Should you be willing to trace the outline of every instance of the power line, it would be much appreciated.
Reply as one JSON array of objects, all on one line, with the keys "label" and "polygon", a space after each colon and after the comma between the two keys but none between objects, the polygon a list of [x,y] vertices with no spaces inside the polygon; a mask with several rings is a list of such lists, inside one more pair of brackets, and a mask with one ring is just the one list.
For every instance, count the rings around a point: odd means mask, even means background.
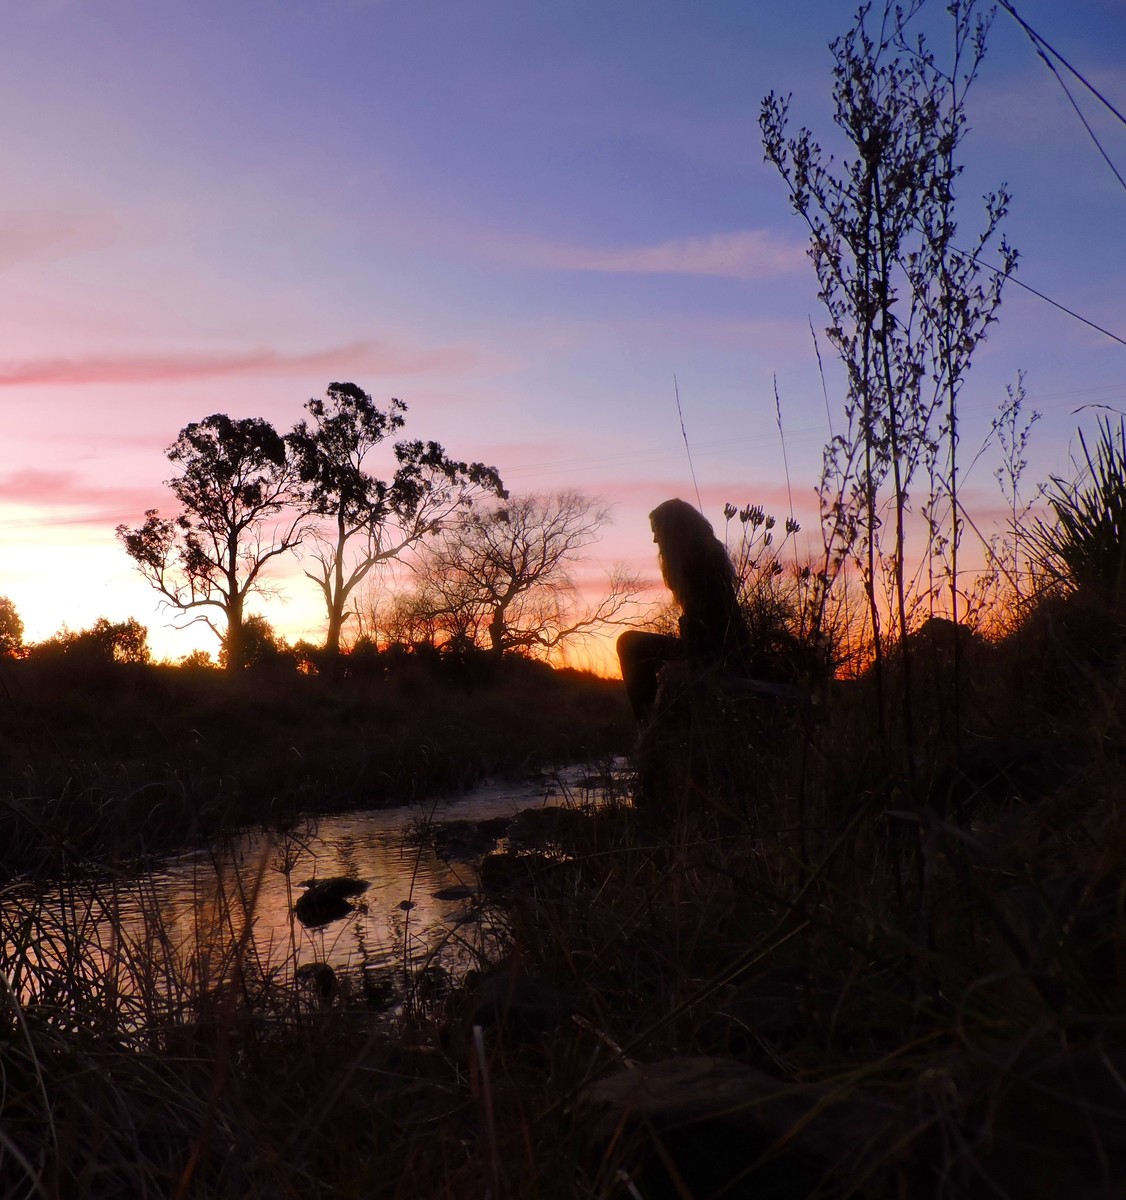
[{"label": "power line", "polygon": [[1056,50],[1022,19],[1008,0],[999,0],[1002,6],[1018,23],[1028,36],[1038,55],[1054,76],[1097,149],[1121,186],[1126,190],[1126,179],[1115,165],[1056,67],[1049,57],[1049,52],[1085,87],[1115,115],[1121,123],[1126,124],[1126,117]]},{"label": "power line", "polygon": [[702,515],[704,508],[695,474],[691,451],[688,440],[681,405],[676,375],[674,373],[674,390],[676,406],[680,423],[680,427],[689,465],[694,488],[697,498],[699,509]]},{"label": "power line", "polygon": [[1011,283],[1034,295],[1052,306],[1122,345],[1126,347],[1126,339],[1087,318],[1022,281],[1013,274],[1007,274],[977,256],[964,251],[958,251],[980,266],[998,276],[1005,275],[1006,281]]},{"label": "power line", "polygon": [[1068,60],[1030,26],[1017,12],[1010,0],[998,0],[1002,8],[1012,16],[1026,33],[1038,49],[1042,47],[1060,61],[1062,65],[1124,125],[1126,125],[1126,116],[1075,68],[1071,64]]}]

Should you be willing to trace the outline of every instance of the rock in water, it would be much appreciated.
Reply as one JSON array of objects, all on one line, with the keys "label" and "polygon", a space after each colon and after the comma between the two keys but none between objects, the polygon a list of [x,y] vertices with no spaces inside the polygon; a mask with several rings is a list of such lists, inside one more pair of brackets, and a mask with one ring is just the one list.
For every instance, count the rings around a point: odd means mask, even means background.
[{"label": "rock in water", "polygon": [[321,879],[307,879],[300,884],[307,889],[294,905],[295,916],[307,927],[319,927],[347,917],[355,910],[346,898],[363,893],[370,885],[369,881],[342,876]]}]

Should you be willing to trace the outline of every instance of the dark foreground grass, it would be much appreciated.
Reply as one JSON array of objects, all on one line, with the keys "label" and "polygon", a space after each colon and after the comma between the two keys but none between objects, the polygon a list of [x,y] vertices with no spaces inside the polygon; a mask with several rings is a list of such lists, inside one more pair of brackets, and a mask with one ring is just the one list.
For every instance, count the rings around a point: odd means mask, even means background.
[{"label": "dark foreground grass", "polygon": [[1077,611],[1044,613],[1021,644],[969,646],[960,668],[960,729],[936,698],[952,683],[942,654],[916,673],[916,762],[906,762],[894,720],[881,737],[868,684],[849,685],[809,710],[785,711],[741,695],[699,698],[640,764],[649,790],[546,831],[554,848],[497,879],[478,920],[503,938],[461,989],[447,995],[417,986],[394,1018],[369,1011],[359,994],[309,998],[287,964],[250,961],[253,879],[243,909],[194,944],[169,949],[156,908],[142,930],[122,928],[111,963],[93,951],[82,919],[50,917],[35,891],[9,887],[2,899],[6,961],[0,1147],[4,1196],[579,1197],[1122,1197],[1126,1168],[1126,922],[1123,915],[1122,673],[1084,641]]},{"label": "dark foreground grass", "polygon": [[464,790],[490,776],[518,775],[625,751],[633,728],[620,683],[517,659],[496,664],[484,657],[468,661],[363,661],[334,675],[306,676],[282,665],[229,676],[222,672],[130,664],[80,665],[60,661],[0,661],[0,866],[10,872],[56,870],[72,859],[110,861],[209,840],[243,824],[287,825],[303,814],[400,804]]}]

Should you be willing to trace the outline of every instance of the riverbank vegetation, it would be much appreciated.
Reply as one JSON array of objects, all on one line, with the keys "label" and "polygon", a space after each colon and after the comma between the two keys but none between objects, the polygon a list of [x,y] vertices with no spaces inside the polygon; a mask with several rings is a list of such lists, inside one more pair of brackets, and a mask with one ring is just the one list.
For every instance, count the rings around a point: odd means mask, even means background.
[{"label": "riverbank vegetation", "polygon": [[114,661],[111,654],[47,653],[0,663],[6,718],[0,731],[0,863],[7,872],[41,875],[90,859],[110,865],[162,850],[198,845],[252,823],[279,828],[316,813],[393,805],[459,792],[489,777],[517,776],[627,752],[633,734],[628,708],[617,682],[516,657],[499,661],[486,653],[445,656],[421,652],[355,654],[336,672],[305,674],[284,654],[236,675],[215,669]]},{"label": "riverbank vegetation", "polygon": [[1013,633],[999,641],[961,635],[959,728],[938,699],[955,686],[953,630],[938,624],[914,639],[918,772],[883,751],[874,677],[832,686],[818,705],[793,707],[731,692],[718,709],[705,697],[686,714],[692,754],[667,760],[680,791],[648,795],[628,780],[608,805],[547,810],[533,848],[485,857],[471,920],[450,933],[478,951],[474,970],[455,980],[422,961],[397,977],[395,1011],[357,975],[322,980],[301,974],[283,949],[263,957],[250,937],[263,860],[247,861],[238,903],[199,922],[194,935],[169,927],[154,893],[143,921],[124,920],[116,879],[73,852],[56,887],[10,878],[1,895],[5,962],[2,1170],[6,1194],[25,1196],[393,1196],[662,1197],[767,1194],[775,1196],[1115,1196],[1126,1156],[1122,857],[1126,840],[1120,788],[1126,643],[1104,601],[1081,589],[1043,596]]}]

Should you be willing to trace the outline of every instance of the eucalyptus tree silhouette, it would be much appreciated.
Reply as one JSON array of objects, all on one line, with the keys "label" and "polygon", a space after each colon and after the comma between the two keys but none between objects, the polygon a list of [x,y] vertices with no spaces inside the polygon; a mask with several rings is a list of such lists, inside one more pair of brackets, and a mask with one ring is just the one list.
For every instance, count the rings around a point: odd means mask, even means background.
[{"label": "eucalyptus tree silhouette", "polygon": [[450,458],[438,442],[417,440],[399,441],[394,446],[395,471],[387,482],[371,473],[367,467],[370,452],[405,423],[406,404],[395,398],[383,410],[356,383],[330,383],[325,399],[313,398],[305,406],[311,420],[301,420],[286,439],[298,469],[304,501],[312,519],[307,531],[313,567],[304,574],[319,586],[327,609],[326,651],[335,655],[351,612],[347,606],[354,591],[377,564],[400,556],[404,551],[438,532],[453,515],[472,506],[475,500],[489,495],[503,499],[507,494],[496,469],[479,462],[468,463]]},{"label": "eucalyptus tree silhouette", "polygon": [[189,623],[202,620],[222,641],[224,665],[233,671],[244,666],[243,633],[247,596],[263,589],[263,573],[268,564],[300,543],[305,517],[297,487],[298,477],[285,442],[270,423],[260,418],[233,419],[219,412],[184,427],[166,455],[181,473],[167,482],[183,507],[176,517],[165,519],[156,508],[147,511],[141,527],[116,526],[116,535],[144,578],[158,591],[166,605],[190,617]]}]

